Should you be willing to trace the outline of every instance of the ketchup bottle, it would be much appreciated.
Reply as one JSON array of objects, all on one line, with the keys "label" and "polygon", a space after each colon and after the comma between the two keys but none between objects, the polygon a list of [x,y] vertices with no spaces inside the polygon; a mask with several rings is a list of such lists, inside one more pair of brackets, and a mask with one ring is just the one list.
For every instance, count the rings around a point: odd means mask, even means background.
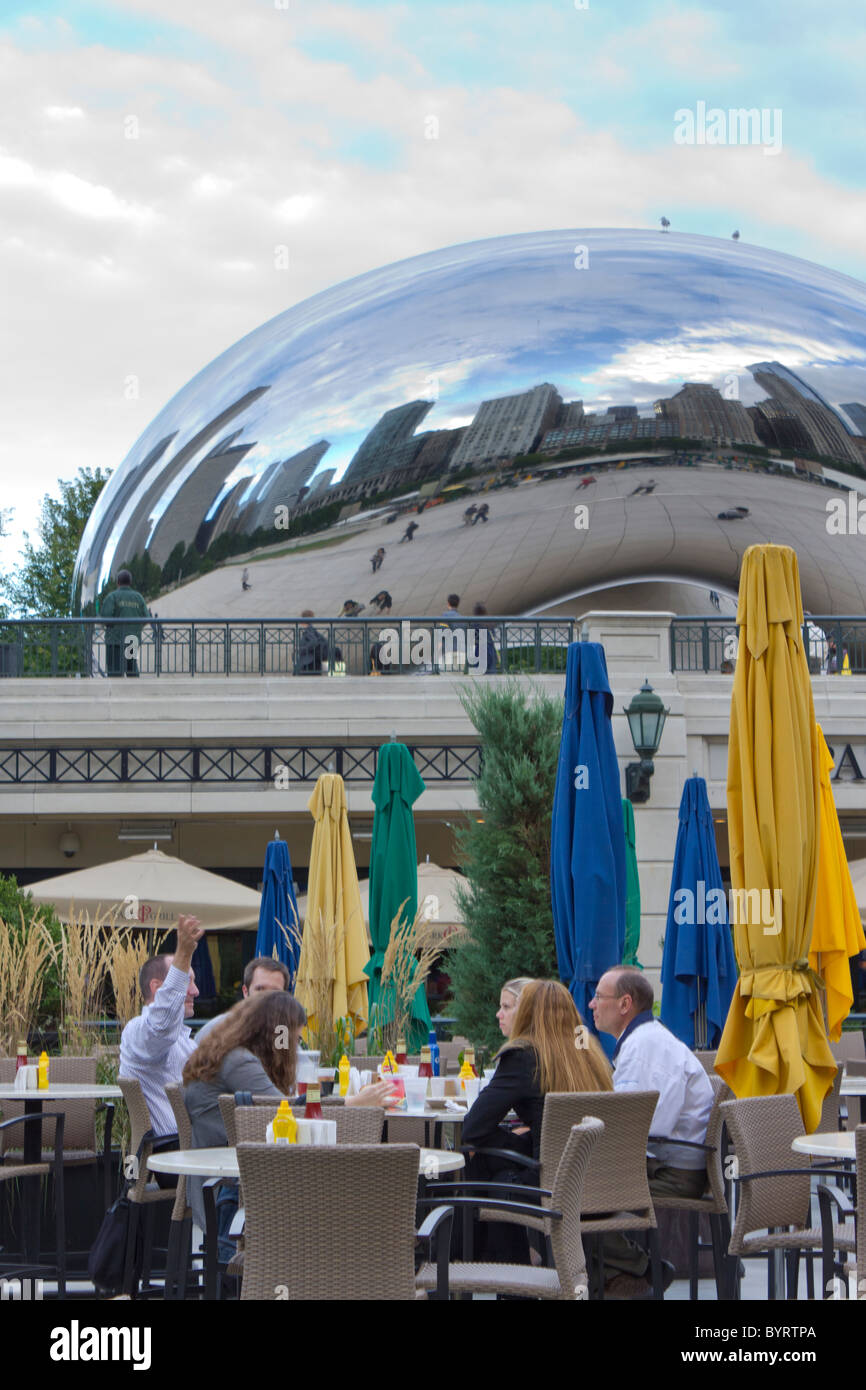
[{"label": "ketchup bottle", "polygon": [[306,1103],[304,1115],[305,1119],[322,1119],[322,1108],[320,1100],[320,1087],[318,1082],[314,1083],[311,1082],[307,1084],[306,1095]]}]

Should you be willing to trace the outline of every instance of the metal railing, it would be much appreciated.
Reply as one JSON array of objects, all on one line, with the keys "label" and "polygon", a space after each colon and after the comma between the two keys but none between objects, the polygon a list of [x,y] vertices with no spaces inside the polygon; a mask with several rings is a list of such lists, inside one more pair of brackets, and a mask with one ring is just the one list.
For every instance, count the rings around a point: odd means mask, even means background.
[{"label": "metal railing", "polygon": [[542,620],[486,617],[470,619],[392,618],[383,615],[379,618],[222,620],[206,619],[116,619],[12,620],[0,622],[0,678],[76,677],[341,676],[404,674],[565,673],[567,648],[575,638],[575,622],[566,618]]},{"label": "metal railing", "polygon": [[[732,619],[688,617],[674,619],[670,627],[671,671],[732,673],[736,663],[739,637],[737,623]],[[810,615],[803,627],[803,637],[811,674],[866,674],[866,617],[838,616],[829,617]]]},{"label": "metal railing", "polygon": [[[0,749],[0,787],[67,786],[93,785],[110,786],[129,784],[140,787],[230,784],[250,787],[312,785],[323,772],[336,772],[348,783],[367,784],[374,780],[381,743],[351,744],[306,744],[283,741],[269,743],[159,744],[40,744]],[[428,741],[409,745],[410,752],[426,784],[469,783],[481,773],[481,744],[450,741]]]}]

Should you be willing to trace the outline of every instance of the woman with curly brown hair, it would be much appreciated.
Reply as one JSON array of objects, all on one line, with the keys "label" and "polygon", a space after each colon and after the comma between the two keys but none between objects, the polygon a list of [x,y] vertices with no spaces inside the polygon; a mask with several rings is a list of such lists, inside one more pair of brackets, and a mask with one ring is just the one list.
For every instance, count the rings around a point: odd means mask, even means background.
[{"label": "woman with curly brown hair", "polygon": [[[294,1093],[300,1035],[306,1021],[305,1011],[293,995],[282,991],[268,991],[243,999],[203,1039],[184,1067],[185,1100],[192,1124],[194,1148],[222,1147],[228,1142],[219,1107],[219,1095],[242,1091],[274,1097],[275,1102]],[[224,1184],[217,1200],[220,1236],[225,1237],[237,1204],[237,1184]],[[348,1105],[381,1105],[392,1089],[390,1081],[369,1085],[344,1102]],[[199,1225],[204,1229],[201,1180],[190,1179],[188,1186],[190,1204]],[[234,1252],[231,1242],[220,1239],[220,1259],[229,1259]]]}]

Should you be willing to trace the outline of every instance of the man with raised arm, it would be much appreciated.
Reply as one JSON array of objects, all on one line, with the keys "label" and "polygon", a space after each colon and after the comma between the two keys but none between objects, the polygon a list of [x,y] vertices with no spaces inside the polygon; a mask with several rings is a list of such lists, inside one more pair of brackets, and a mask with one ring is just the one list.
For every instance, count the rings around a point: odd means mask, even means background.
[{"label": "man with raised arm", "polygon": [[176,1137],[175,1118],[164,1089],[167,1084],[181,1083],[184,1065],[196,1047],[191,1029],[185,1026],[185,1019],[192,1018],[197,991],[191,962],[197,943],[205,935],[198,918],[180,914],[176,928],[177,942],[174,954],[150,957],[140,969],[139,979],[143,1002],[142,1012],[127,1024],[121,1035],[119,1077],[139,1080],[149,1110],[154,1134],[160,1138]]}]

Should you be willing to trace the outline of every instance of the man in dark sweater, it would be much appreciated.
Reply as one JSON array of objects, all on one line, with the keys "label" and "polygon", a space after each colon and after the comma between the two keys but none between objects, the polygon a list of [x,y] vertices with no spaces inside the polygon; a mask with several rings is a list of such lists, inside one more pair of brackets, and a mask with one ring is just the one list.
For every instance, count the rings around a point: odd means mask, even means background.
[{"label": "man in dark sweater", "polygon": [[[106,643],[107,673],[109,677],[124,675],[134,677],[139,675],[138,660],[143,624],[140,620],[128,623],[106,622]],[[132,588],[132,576],[128,570],[122,569],[117,576],[117,588],[106,596],[101,605],[100,617],[104,619],[140,619],[150,617],[147,605],[142,595]]]}]

